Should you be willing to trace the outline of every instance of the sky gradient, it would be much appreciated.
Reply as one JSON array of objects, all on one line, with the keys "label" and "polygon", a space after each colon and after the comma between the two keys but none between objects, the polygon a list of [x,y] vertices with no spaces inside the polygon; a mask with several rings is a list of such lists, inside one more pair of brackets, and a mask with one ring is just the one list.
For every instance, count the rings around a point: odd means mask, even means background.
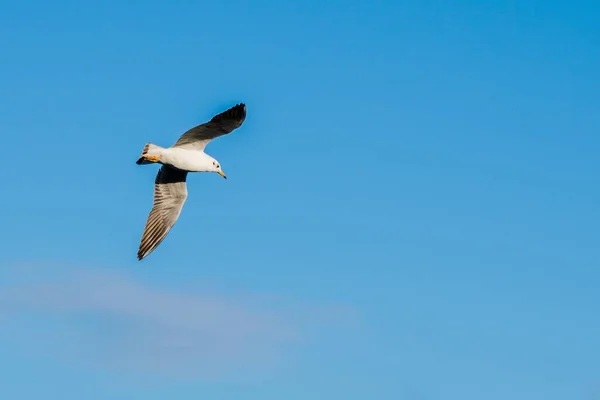
[{"label": "sky gradient", "polygon": [[[555,400],[600,398],[599,238],[600,170],[600,3],[589,1],[390,1],[316,2],[237,1],[23,2],[0,0],[0,130],[4,171],[0,239],[0,399],[12,399],[261,399]],[[189,197],[178,222],[160,248],[140,263],[134,258],[151,203],[156,166],[136,166],[135,161],[147,141],[168,147],[182,132],[239,102],[247,103],[247,120],[239,130],[210,144],[205,150],[220,162],[229,180],[212,173],[189,176]]]}]

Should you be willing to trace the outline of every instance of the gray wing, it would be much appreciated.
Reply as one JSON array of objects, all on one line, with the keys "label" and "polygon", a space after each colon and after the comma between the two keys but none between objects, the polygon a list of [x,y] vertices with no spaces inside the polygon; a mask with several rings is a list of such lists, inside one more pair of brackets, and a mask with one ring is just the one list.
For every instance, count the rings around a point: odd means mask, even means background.
[{"label": "gray wing", "polygon": [[183,171],[167,166],[162,166],[158,172],[155,180],[154,193],[154,200],[153,207],[149,214],[140,244],[137,256],[140,261],[157,248],[167,235],[177,220],[180,214],[187,197],[187,189],[186,185],[187,171]]},{"label": "gray wing", "polygon": [[215,138],[229,133],[241,126],[245,119],[246,115],[246,107],[244,103],[240,103],[225,111],[214,116],[210,121],[194,127],[185,132],[172,147],[179,147],[203,151],[209,141]]}]

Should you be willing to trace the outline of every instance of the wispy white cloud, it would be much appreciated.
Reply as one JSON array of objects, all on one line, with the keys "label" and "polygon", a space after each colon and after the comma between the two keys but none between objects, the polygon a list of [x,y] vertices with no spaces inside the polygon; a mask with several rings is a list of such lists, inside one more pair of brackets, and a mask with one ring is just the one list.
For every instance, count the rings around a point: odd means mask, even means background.
[{"label": "wispy white cloud", "polygon": [[256,370],[257,366],[271,365],[288,345],[296,343],[303,338],[304,313],[283,308],[271,301],[259,301],[256,297],[218,295],[201,292],[176,290],[145,283],[134,277],[112,271],[69,268],[58,276],[33,280],[26,278],[24,273],[12,273],[13,277],[0,286],[0,324],[55,355],[62,354],[78,355],[80,359],[114,369],[123,368],[136,372],[199,376],[217,376],[241,369]]}]

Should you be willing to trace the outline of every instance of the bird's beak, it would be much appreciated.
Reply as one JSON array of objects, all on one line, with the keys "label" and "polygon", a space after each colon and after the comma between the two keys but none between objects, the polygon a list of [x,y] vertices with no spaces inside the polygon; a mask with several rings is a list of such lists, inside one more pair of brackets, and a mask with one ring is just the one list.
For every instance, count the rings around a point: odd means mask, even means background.
[{"label": "bird's beak", "polygon": [[224,172],[223,173],[220,169],[219,171],[216,172],[224,178],[227,179],[227,177]]}]

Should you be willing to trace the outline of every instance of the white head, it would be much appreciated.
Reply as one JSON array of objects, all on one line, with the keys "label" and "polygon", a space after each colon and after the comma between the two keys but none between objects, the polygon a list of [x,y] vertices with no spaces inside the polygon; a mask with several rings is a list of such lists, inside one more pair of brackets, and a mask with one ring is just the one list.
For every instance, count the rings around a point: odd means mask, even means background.
[{"label": "white head", "polygon": [[212,162],[210,171],[213,172],[215,172],[222,176],[223,178],[227,179],[226,175],[225,174],[222,170],[220,164],[216,159],[212,158],[211,162]]}]

